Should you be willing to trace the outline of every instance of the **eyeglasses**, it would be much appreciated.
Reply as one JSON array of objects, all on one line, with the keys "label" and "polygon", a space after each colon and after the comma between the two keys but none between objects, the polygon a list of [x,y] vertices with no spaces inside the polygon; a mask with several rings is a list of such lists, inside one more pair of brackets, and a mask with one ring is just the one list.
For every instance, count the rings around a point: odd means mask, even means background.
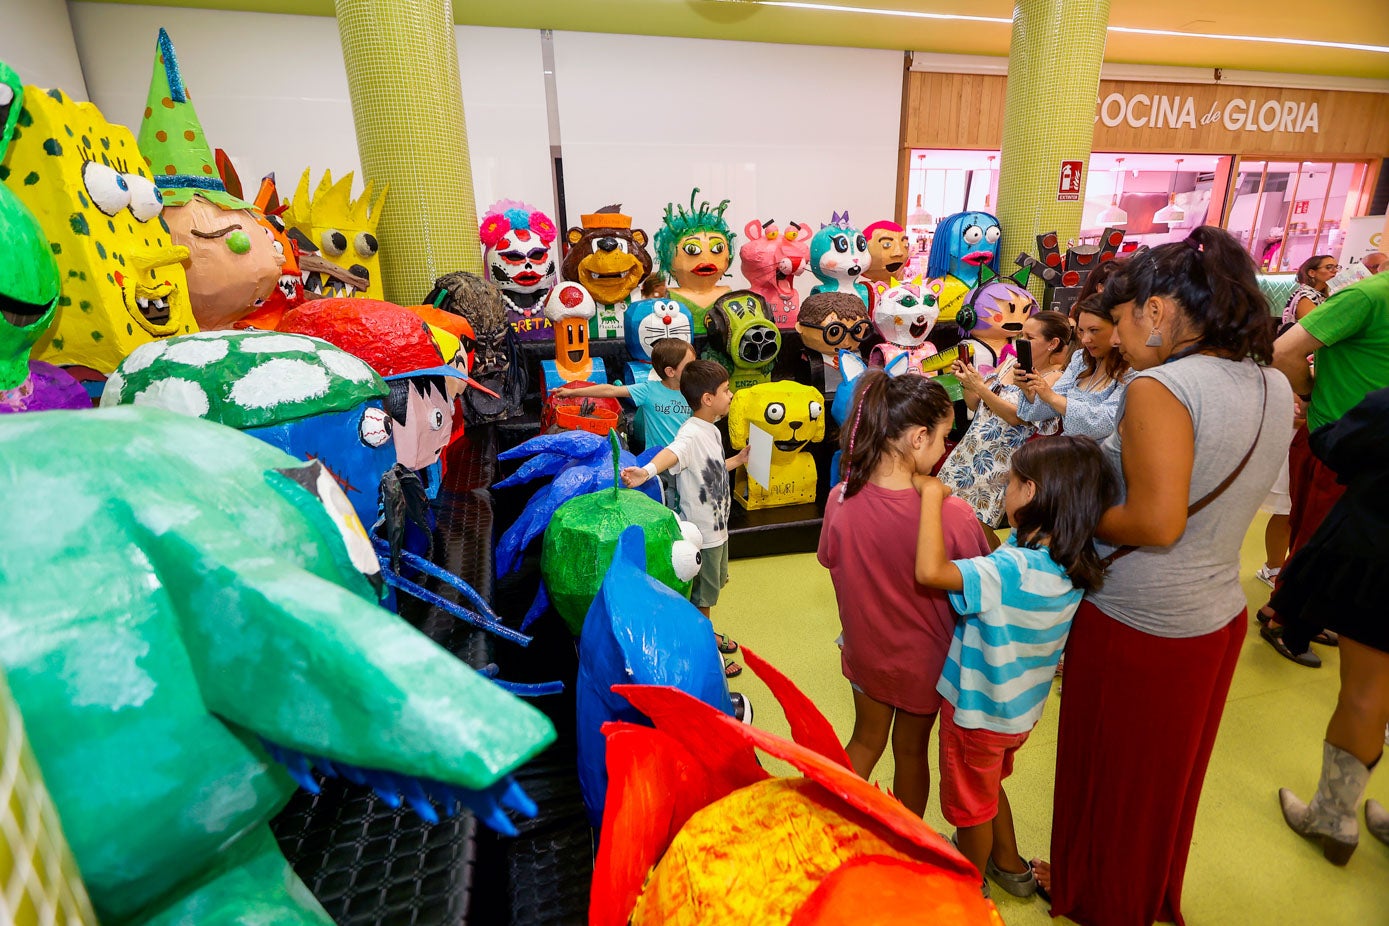
[{"label": "eyeglasses", "polygon": [[868,337],[872,329],[871,323],[867,319],[855,323],[851,328],[838,321],[833,322],[826,326],[815,325],[801,322],[799,326],[821,331],[826,344],[832,346],[837,345],[843,341],[847,335],[851,335],[856,340],[861,342]]},{"label": "eyeglasses", "polygon": [[1319,270],[1326,271],[1338,271],[1338,272],[1342,269],[1341,265],[1337,264],[1331,265],[1323,265]]}]

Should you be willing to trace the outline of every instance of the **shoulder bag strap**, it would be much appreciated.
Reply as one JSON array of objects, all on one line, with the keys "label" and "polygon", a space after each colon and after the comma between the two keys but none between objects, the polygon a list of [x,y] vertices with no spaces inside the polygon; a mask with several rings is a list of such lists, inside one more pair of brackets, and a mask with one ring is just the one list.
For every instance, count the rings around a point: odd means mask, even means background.
[{"label": "shoulder bag strap", "polygon": [[[1212,503],[1232,485],[1242,472],[1251,458],[1259,442],[1266,419],[1267,407],[1267,386],[1263,368],[1259,368],[1262,397],[1260,422],[1254,438],[1248,450],[1230,474],[1212,490],[1189,506],[1186,517],[1191,518]],[[1101,561],[1106,568],[1116,560],[1135,551],[1138,546],[1125,546],[1118,548]]]}]

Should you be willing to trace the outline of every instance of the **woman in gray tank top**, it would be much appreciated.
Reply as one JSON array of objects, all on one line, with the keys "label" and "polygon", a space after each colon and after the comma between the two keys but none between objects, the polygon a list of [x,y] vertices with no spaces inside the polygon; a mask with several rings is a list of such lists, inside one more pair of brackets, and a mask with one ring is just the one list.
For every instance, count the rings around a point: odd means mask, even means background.
[{"label": "woman in gray tank top", "polygon": [[1134,255],[1108,280],[1103,297],[1115,321],[1117,346],[1138,373],[1119,408],[1117,430],[1102,446],[1121,474],[1126,496],[1105,514],[1096,533],[1114,555],[1103,589],[1089,594],[1075,617],[1066,652],[1066,694],[1060,713],[1051,864],[1036,862],[1039,877],[1052,893],[1054,913],[1087,925],[1146,926],[1156,920],[1181,922],[1180,895],[1201,788],[1246,627],[1246,600],[1239,582],[1239,553],[1247,528],[1277,474],[1291,434],[1292,392],[1284,376],[1262,367],[1271,357],[1274,322],[1257,286],[1252,259],[1227,232],[1209,226],[1196,229],[1189,238]]}]

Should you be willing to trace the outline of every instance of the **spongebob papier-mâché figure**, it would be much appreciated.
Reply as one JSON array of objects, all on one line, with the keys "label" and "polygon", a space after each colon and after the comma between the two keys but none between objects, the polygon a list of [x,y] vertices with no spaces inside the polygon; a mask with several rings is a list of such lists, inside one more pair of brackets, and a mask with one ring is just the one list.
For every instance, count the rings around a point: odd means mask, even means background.
[{"label": "spongebob papier-m\u00e2ch\u00e9 figure", "polygon": [[18,111],[12,141],[0,169],[0,179],[37,219],[59,268],[62,289],[55,322],[35,345],[32,358],[68,368],[79,379],[104,380],[134,348],[155,339],[196,331],[183,266],[188,250],[174,245],[162,215],[164,202],[130,130],[108,122],[93,104],[75,102],[60,91],[26,87],[23,107]]},{"label": "spongebob papier-m\u00e2ch\u00e9 figure", "polygon": [[379,190],[369,180],[356,200],[351,197],[354,175],[350,172],[335,183],[327,170],[314,191],[310,194],[310,169],[306,169],[282,218],[300,249],[300,259],[305,271],[304,287],[309,294],[328,296],[359,296],[384,301],[376,232],[387,189],[384,184]]},{"label": "spongebob papier-m\u00e2ch\u00e9 figure", "polygon": [[731,287],[721,284],[730,267],[734,237],[723,216],[730,202],[725,199],[715,207],[705,200],[696,205],[695,198],[700,190],[693,188],[688,209],[673,203],[666,205],[662,227],[657,231],[654,241],[660,268],[675,281],[668,295],[687,307],[695,320],[696,333],[704,333],[704,316],[717,299],[731,291]]},{"label": "spongebob papier-m\u00e2ch\u00e9 figure", "polygon": [[810,443],[823,440],[825,434],[824,397],[817,389],[788,380],[752,386],[735,393],[728,417],[729,436],[734,449],[738,451],[749,444],[751,427],[757,427],[771,434],[773,441],[769,486],[763,486],[747,474],[747,467],[740,467],[735,478],[734,498],[748,510],[815,502],[817,487],[817,473],[813,456],[804,452]]},{"label": "spongebob papier-m\u00e2ch\u00e9 figure", "polygon": [[251,204],[229,193],[217,170],[214,157],[181,74],[174,48],[165,29],[159,31],[153,72],[139,137],[140,150],[166,205],[164,216],[175,242],[190,250],[184,265],[193,313],[201,329],[229,328],[275,290],[285,258],[275,250],[273,237]]},{"label": "spongebob papier-m\u00e2ch\u00e9 figure", "polygon": [[[25,411],[91,406],[85,391],[70,375],[47,363],[29,360],[32,347],[55,320],[60,293],[60,276],[50,245],[33,214],[4,185],[0,185],[0,414]],[[15,71],[0,62],[0,163],[2,163],[23,106],[24,90]]]}]

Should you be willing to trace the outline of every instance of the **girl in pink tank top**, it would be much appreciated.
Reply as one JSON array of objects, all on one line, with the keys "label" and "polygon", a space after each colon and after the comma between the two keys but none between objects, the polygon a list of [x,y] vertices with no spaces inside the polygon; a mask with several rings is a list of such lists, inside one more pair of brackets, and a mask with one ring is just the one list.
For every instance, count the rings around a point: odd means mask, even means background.
[{"label": "girl in pink tank top", "polygon": [[[893,785],[895,796],[914,813],[923,814],[929,795],[930,780],[927,760],[930,734],[941,701],[935,687],[948,652],[956,618],[944,593],[918,585],[915,580],[915,550],[921,500],[914,481],[929,474],[944,452],[944,440],[953,420],[953,406],[943,387],[917,374],[891,378],[875,369],[856,381],[857,394],[841,436],[846,479],[831,491],[821,531],[818,559],[831,573],[843,628],[842,669],[853,690],[856,723],[846,751],[858,775],[868,779],[891,736],[896,770]],[[946,544],[952,559],[988,555],[989,546],[969,504],[949,497],[943,511]]]}]

